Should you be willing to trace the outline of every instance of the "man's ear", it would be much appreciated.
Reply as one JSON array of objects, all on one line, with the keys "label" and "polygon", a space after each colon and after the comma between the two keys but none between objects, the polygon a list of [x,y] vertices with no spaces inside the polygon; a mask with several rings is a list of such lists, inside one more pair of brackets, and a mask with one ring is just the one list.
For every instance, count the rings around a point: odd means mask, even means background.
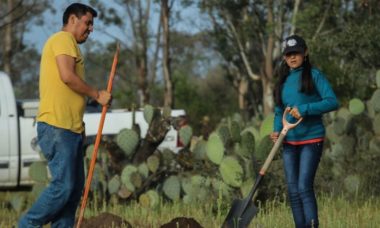
[{"label": "man's ear", "polygon": [[72,14],[69,16],[68,23],[70,24],[74,24],[77,19],[78,18],[74,15],[76,14]]}]

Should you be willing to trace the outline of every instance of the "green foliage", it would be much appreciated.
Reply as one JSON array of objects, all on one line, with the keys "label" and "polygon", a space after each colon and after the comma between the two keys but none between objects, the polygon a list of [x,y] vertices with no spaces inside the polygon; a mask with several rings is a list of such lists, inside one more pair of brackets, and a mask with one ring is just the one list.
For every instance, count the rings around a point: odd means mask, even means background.
[{"label": "green foliage", "polygon": [[179,178],[176,176],[171,176],[165,180],[163,184],[163,191],[166,196],[173,201],[178,201],[180,197],[180,194],[181,186]]},{"label": "green foliage", "polygon": [[184,146],[186,146],[190,143],[193,133],[193,131],[191,127],[187,125],[183,127],[179,130],[179,135],[180,139]]},{"label": "green foliage", "polygon": [[260,127],[260,140],[264,138],[266,136],[273,132],[274,114],[272,113],[268,115],[267,115],[263,121]]},{"label": "green foliage", "polygon": [[111,178],[111,179],[108,183],[108,190],[109,194],[114,194],[118,192],[121,185],[120,175],[116,175]]},{"label": "green foliage", "polygon": [[140,140],[140,136],[133,130],[129,129],[122,129],[119,133],[116,138],[117,145],[123,150],[128,157],[132,156],[135,150],[138,145]]},{"label": "green foliage", "polygon": [[361,114],[365,109],[365,105],[364,104],[360,99],[354,98],[350,100],[349,105],[349,109],[352,114],[357,115]]},{"label": "green foliage", "polygon": [[151,123],[153,118],[154,112],[154,107],[151,105],[145,105],[144,108],[143,112],[145,121],[149,124]]},{"label": "green foliage", "polygon": [[239,162],[236,158],[230,156],[226,156],[222,161],[219,167],[219,170],[221,175],[224,182],[229,185],[235,187],[239,187],[242,185],[243,181],[244,174],[243,169]]},{"label": "green foliage", "polygon": [[211,161],[216,164],[220,164],[223,158],[224,154],[224,146],[223,142],[218,134],[214,132],[210,135],[206,145],[206,154],[210,161]]},{"label": "green foliage", "polygon": [[124,186],[130,191],[132,192],[135,191],[135,186],[133,184],[131,179],[132,173],[137,172],[138,170],[135,166],[131,165],[128,165],[124,167],[121,174],[121,181]]},{"label": "green foliage", "polygon": [[45,161],[37,161],[33,162],[29,169],[29,175],[32,180],[36,182],[46,183],[48,180],[47,162]]}]

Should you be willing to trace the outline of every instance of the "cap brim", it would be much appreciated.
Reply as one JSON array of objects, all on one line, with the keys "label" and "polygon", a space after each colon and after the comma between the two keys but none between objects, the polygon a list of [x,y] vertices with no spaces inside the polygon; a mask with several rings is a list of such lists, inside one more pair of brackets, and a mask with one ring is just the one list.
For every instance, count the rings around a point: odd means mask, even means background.
[{"label": "cap brim", "polygon": [[285,55],[293,52],[298,53],[302,53],[302,54],[304,53],[304,49],[301,47],[288,47],[283,51],[283,55]]}]

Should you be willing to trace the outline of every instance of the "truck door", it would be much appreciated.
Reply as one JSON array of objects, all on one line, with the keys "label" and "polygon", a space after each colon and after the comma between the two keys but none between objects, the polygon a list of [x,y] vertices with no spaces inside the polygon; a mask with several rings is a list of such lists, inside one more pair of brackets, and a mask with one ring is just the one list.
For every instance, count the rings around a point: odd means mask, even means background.
[{"label": "truck door", "polygon": [[0,89],[2,95],[0,97],[0,179],[1,185],[7,185],[11,186],[17,184],[18,150],[18,133],[17,115],[16,104],[12,86],[8,76],[1,72],[0,73]]}]

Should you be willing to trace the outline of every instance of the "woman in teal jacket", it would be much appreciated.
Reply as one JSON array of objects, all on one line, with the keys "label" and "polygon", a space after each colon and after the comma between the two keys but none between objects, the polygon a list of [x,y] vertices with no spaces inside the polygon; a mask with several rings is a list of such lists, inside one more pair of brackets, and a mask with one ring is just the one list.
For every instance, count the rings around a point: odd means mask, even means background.
[{"label": "woman in teal jacket", "polygon": [[286,107],[291,107],[290,114],[288,118],[289,123],[303,117],[303,121],[295,128],[288,132],[283,144],[283,159],[289,197],[294,220],[296,227],[318,227],[319,224],[317,204],[313,184],[317,168],[321,157],[325,132],[322,120],[322,114],[337,109],[338,105],[337,99],[331,87],[323,73],[310,65],[307,46],[303,38],[296,35],[292,35],[285,39],[283,55],[284,59],[279,72],[279,79],[275,91],[275,109],[274,130],[271,136],[272,140],[276,141],[282,128],[282,115]]}]

